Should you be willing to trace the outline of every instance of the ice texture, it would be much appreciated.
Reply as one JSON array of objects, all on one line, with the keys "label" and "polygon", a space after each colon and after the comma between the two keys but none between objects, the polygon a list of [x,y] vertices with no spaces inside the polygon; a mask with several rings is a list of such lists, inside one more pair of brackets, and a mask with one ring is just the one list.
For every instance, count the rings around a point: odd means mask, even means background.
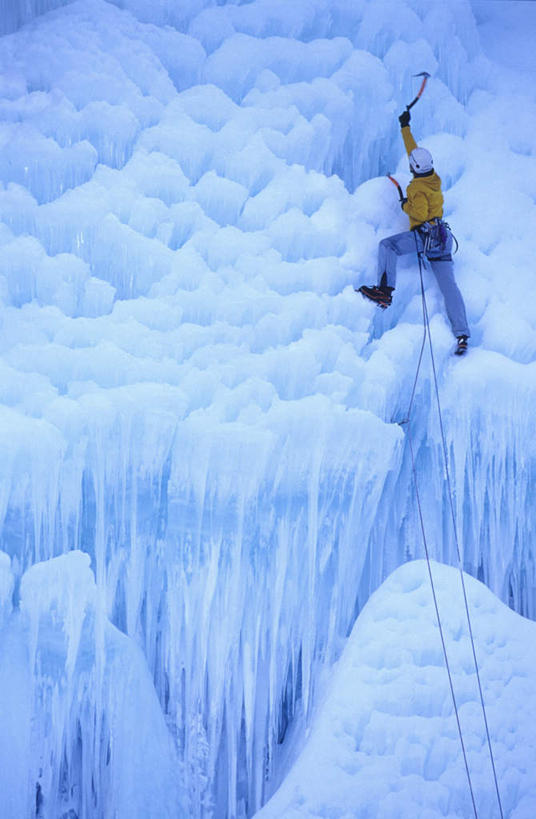
[{"label": "ice texture", "polygon": [[[379,316],[353,290],[374,280],[377,241],[408,226],[386,172],[410,181],[396,116],[417,92],[416,70],[433,74],[427,92],[412,112],[415,135],[432,151],[445,188],[447,217],[461,243],[455,266],[473,333],[468,359],[454,362],[443,306],[429,271],[425,279],[464,569],[523,615],[536,616],[534,547],[536,445],[531,424],[536,391],[533,250],[536,115],[532,75],[496,66],[484,53],[470,2],[429,3],[424,0],[254,0],[244,3],[161,0],[31,0],[2,4],[0,51],[0,461],[0,619],[2,712],[0,790],[15,819],[33,806],[44,819],[138,815],[245,818],[258,810],[285,773],[292,741],[301,737],[316,704],[320,677],[339,656],[360,608],[391,571],[422,554],[404,422],[422,337],[422,315],[415,259],[402,261],[394,306]],[[416,394],[413,430],[427,532],[437,561],[456,562],[429,359]],[[502,3],[484,20],[487,43],[501,30]]]},{"label": "ice texture", "polygon": [[[300,819],[304,817],[392,818],[412,816],[434,819],[474,816],[474,812],[445,665],[426,561],[412,561],[396,570],[370,598],[358,618],[340,660],[336,664],[313,721],[307,743],[278,792],[256,816],[260,819]],[[497,774],[503,815],[516,819],[528,819],[535,814],[536,790],[532,767],[526,763],[536,748],[536,698],[532,682],[536,674],[536,625],[507,608],[481,583],[466,575],[464,580],[472,616],[473,635],[477,646],[480,676],[493,743],[493,757]],[[432,571],[477,812],[479,816],[501,817],[479,695],[460,579],[459,570],[432,562]]]},{"label": "ice texture", "polygon": [[6,742],[0,743],[0,786],[3,796],[2,814],[7,817],[40,816],[145,816],[155,818],[180,816],[182,799],[177,774],[180,766],[144,657],[136,644],[107,620],[102,592],[97,589],[87,553],[76,551],[35,564],[23,575],[20,585],[20,604],[2,630],[0,641],[2,652],[0,722]]}]

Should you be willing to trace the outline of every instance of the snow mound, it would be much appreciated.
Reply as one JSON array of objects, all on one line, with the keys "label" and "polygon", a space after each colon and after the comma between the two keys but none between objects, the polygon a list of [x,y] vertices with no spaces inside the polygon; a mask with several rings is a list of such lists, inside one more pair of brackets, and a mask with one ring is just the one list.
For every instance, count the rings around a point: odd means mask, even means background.
[{"label": "snow mound", "polygon": [[[294,819],[314,818],[397,819],[404,817],[465,819],[474,815],[433,602],[426,561],[409,562],[390,575],[361,611],[342,656],[334,669],[305,746],[279,790],[257,815],[257,819]],[[536,675],[536,624],[514,613],[478,581],[465,574],[465,579],[484,698],[504,815],[512,819],[530,819],[536,815],[536,788],[531,761],[536,751],[536,696],[533,683]],[[432,570],[478,814],[491,819],[500,815],[490,760],[458,570],[433,562]]]}]

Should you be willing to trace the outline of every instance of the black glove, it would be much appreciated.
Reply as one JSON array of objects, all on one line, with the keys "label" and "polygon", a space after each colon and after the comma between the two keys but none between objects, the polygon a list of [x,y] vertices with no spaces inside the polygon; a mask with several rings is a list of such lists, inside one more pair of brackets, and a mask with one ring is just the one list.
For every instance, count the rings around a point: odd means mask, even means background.
[{"label": "black glove", "polygon": [[408,202],[407,197],[405,197],[400,200],[400,205],[402,209],[404,209],[404,205]]},{"label": "black glove", "polygon": [[405,127],[409,125],[410,121],[410,114],[409,110],[405,110],[399,117],[400,126]]}]

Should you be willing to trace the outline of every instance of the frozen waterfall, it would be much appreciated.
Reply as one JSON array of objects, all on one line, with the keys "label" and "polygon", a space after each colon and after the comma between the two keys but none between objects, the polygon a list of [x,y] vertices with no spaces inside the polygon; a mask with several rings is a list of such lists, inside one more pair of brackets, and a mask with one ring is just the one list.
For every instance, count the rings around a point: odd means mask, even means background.
[{"label": "frozen waterfall", "polygon": [[[413,74],[426,68],[433,76],[411,122],[416,135],[432,152],[446,192],[446,216],[460,242],[455,274],[466,300],[474,341],[468,358],[454,362],[443,306],[431,275],[426,283],[465,569],[520,614],[535,618],[536,447],[531,421],[536,395],[536,347],[532,241],[536,212],[536,112],[530,82],[512,67],[499,71],[483,50],[478,29],[499,30],[470,0],[450,4],[413,0],[253,0],[244,3],[203,0],[6,0],[0,3],[0,430],[0,789],[7,819],[107,819],[112,817],[245,819],[257,812],[279,784],[361,608],[391,572],[422,555],[409,458],[403,426],[422,337],[421,301],[414,260],[402,261],[394,306],[380,316],[353,289],[374,278],[377,242],[407,227],[386,171],[410,181],[396,117],[416,92]],[[428,362],[416,392],[415,437],[427,528],[436,561],[456,563]]]}]

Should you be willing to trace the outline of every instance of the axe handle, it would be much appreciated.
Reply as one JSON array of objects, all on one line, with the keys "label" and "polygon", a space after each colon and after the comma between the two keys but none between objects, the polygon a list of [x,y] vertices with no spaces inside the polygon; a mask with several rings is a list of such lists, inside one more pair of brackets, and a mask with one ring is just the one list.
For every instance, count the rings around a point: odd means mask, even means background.
[{"label": "axe handle", "polygon": [[397,187],[400,200],[402,202],[404,198],[401,186],[395,178],[388,174],[387,177],[393,184]]},{"label": "axe handle", "polygon": [[408,112],[416,103],[420,98],[426,86],[427,81],[429,76],[425,76],[423,80],[420,88],[414,100],[413,100],[407,107]]}]

